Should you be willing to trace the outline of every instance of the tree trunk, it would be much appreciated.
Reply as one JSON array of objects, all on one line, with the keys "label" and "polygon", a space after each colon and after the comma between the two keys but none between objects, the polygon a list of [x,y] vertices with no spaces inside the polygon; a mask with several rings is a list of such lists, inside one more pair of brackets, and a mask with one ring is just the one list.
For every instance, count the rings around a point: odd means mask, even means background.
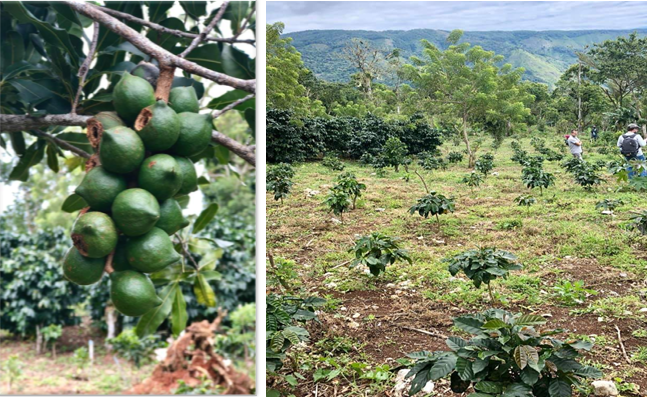
[{"label": "tree trunk", "polygon": [[[116,321],[115,308],[112,306],[106,306],[105,313],[107,326],[108,328],[107,338],[113,338],[115,337]],[[111,347],[109,344],[106,348],[110,351]]]},{"label": "tree trunk", "polygon": [[578,133],[582,133],[582,109],[581,88],[581,66],[582,68],[581,61],[579,62],[578,73]]},{"label": "tree trunk", "polygon": [[39,355],[41,354],[42,349],[42,345],[43,337],[41,331],[40,325],[37,325],[36,328],[36,354]]},{"label": "tree trunk", "polygon": [[468,168],[473,168],[475,164],[475,161],[474,154],[472,153],[469,141],[467,129],[467,114],[466,109],[463,114],[463,138],[466,145],[466,147],[468,154]]}]

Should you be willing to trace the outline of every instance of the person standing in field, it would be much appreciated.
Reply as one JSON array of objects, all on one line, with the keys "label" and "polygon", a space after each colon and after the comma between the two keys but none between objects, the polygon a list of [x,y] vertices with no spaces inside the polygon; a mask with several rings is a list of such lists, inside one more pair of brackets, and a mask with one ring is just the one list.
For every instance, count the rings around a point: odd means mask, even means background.
[{"label": "person standing in field", "polygon": [[598,137],[598,130],[596,126],[594,124],[591,129],[591,139],[594,141],[596,141]]},{"label": "person standing in field", "polygon": [[[627,132],[618,138],[617,145],[620,149],[620,151],[627,161],[642,161],[643,169],[640,176],[647,176],[647,171],[644,167],[645,158],[642,149],[647,143],[643,137],[638,133],[639,127],[636,123],[630,123],[627,128]],[[631,164],[628,168],[629,174],[629,178],[633,177],[635,173]]]},{"label": "person standing in field", "polygon": [[571,132],[570,136],[567,140],[568,145],[571,153],[575,158],[582,159],[582,143],[578,136],[578,130],[574,128]]}]

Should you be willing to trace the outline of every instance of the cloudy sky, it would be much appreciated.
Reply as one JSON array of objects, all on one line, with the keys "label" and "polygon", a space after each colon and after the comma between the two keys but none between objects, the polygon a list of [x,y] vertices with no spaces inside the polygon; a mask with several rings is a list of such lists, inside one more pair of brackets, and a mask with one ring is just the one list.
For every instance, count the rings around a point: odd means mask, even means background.
[{"label": "cloudy sky", "polygon": [[497,2],[474,2],[452,1],[440,2],[371,1],[367,2],[355,1],[339,1],[335,2],[315,1],[267,1],[267,23],[280,21],[286,24],[285,32],[327,29],[360,30],[407,30],[421,28],[447,30],[460,29],[468,31],[509,30],[574,30],[597,29],[624,29],[647,28],[647,2]]}]

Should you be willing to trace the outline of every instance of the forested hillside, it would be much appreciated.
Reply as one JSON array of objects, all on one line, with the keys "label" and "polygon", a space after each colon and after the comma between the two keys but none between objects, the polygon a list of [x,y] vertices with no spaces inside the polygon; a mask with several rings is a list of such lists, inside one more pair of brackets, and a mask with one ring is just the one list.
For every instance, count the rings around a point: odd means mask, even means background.
[{"label": "forested hillside", "polygon": [[[527,69],[523,79],[546,83],[553,86],[568,66],[576,62],[575,52],[593,44],[627,35],[634,31],[624,30],[587,30],[585,31],[511,31],[464,32],[463,40],[473,45],[479,45],[488,50],[504,56],[506,62],[510,62],[515,67],[522,67]],[[401,54],[406,60],[412,55],[420,55],[422,51],[420,40],[425,39],[444,50],[448,45],[446,39],[450,32],[430,29],[417,29],[406,31],[382,31],[312,30],[285,34],[293,39],[292,45],[301,53],[305,66],[314,72],[317,77],[327,81],[338,82],[347,82],[355,69],[341,55],[343,49],[351,39],[357,38],[369,41],[375,47],[389,51],[396,47],[402,50]],[[647,35],[647,29],[636,30],[640,37]]]}]

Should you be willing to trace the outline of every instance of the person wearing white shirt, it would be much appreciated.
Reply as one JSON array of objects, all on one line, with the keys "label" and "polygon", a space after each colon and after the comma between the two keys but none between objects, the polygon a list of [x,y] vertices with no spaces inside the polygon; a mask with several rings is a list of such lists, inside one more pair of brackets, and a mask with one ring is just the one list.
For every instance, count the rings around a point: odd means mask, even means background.
[{"label": "person wearing white shirt", "polygon": [[571,132],[570,136],[567,140],[569,147],[571,153],[575,158],[582,159],[582,144],[581,140],[577,137],[578,133],[578,130],[574,129]]}]

